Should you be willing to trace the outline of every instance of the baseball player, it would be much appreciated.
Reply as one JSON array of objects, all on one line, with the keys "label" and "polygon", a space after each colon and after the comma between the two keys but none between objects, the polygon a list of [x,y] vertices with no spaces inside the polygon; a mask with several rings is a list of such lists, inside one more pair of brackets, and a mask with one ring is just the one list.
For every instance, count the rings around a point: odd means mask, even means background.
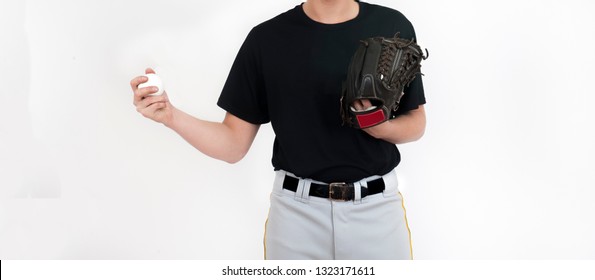
[{"label": "baseball player", "polygon": [[[265,259],[412,259],[411,238],[402,197],[399,191],[395,169],[401,159],[396,145],[417,140],[423,135],[425,129],[424,92],[421,77],[417,76],[404,90],[398,109],[390,119],[373,126],[361,129],[346,125],[342,119],[340,101],[351,58],[362,39],[379,36],[392,37],[398,33],[401,38],[415,39],[413,25],[398,11],[377,5],[354,0],[308,0],[291,9],[254,27],[247,36],[236,57],[217,104],[227,112],[221,123],[198,119],[179,110],[168,101],[167,94],[149,96],[157,91],[155,87],[137,88],[148,79],[142,75],[131,80],[137,112],[172,129],[197,149],[208,156],[231,163],[241,160],[248,151],[261,125],[270,122],[275,133],[272,162],[276,174],[270,199],[270,210],[265,229],[264,243]],[[373,107],[371,100],[363,99],[352,103],[353,111],[365,111]],[[145,73],[154,73],[150,68]]]}]

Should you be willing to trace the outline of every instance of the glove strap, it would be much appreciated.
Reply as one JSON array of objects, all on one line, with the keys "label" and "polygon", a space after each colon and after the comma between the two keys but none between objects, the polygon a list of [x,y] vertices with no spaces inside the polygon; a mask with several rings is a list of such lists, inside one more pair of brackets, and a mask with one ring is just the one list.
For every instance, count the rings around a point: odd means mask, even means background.
[{"label": "glove strap", "polygon": [[383,110],[380,107],[380,109],[370,112],[360,113],[354,112],[357,121],[360,128],[365,128],[373,126],[383,122],[387,119]]}]

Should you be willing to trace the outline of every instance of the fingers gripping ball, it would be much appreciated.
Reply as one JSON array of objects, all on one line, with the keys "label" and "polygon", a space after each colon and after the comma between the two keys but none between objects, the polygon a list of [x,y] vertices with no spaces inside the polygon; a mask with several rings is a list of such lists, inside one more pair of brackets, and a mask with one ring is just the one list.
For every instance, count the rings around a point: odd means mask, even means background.
[{"label": "fingers gripping ball", "polygon": [[158,89],[158,91],[148,95],[150,96],[154,96],[163,94],[164,90],[164,88],[163,83],[161,79],[158,75],[150,73],[145,75],[148,79],[148,81],[139,85],[138,88],[143,88],[147,87],[156,86]]}]

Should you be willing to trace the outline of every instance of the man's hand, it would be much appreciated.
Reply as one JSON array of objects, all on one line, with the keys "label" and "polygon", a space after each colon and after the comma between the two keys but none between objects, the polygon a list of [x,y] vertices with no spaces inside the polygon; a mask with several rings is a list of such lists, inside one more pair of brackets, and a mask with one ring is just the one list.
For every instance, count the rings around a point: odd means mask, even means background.
[{"label": "man's hand", "polygon": [[364,111],[368,109],[368,108],[372,106],[371,102],[367,99],[359,99],[361,100],[356,100],[352,103],[352,107],[355,108],[356,111]]},{"label": "man's hand", "polygon": [[[130,82],[131,87],[134,94],[133,99],[133,103],[137,111],[145,117],[168,126],[172,121],[174,107],[170,104],[166,91],[162,95],[150,96],[148,94],[156,93],[159,89],[156,87],[148,87],[139,89],[138,86],[148,80],[146,76],[139,76],[132,79]],[[147,68],[145,71],[146,74],[155,73],[153,69]]]}]

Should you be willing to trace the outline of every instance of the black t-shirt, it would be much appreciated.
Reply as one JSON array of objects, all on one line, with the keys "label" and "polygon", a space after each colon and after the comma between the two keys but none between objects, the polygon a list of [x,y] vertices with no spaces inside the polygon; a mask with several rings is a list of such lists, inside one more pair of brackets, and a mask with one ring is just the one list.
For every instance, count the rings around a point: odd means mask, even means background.
[{"label": "black t-shirt", "polygon": [[[378,36],[391,37],[400,32],[400,38],[415,38],[413,26],[400,12],[386,7],[361,2],[357,18],[338,24],[324,24],[314,21],[307,16],[300,5],[253,28],[242,45],[232,67],[217,104],[226,111],[250,123],[263,124],[270,121],[276,136],[273,149],[272,163],[275,170],[282,169],[301,177],[327,182],[345,181],[350,182],[374,175],[382,175],[394,169],[400,163],[400,154],[395,144],[374,138],[363,131],[342,125],[340,113],[340,100],[342,83],[345,79],[350,60],[361,39]],[[405,90],[397,115],[416,108],[426,102],[420,75]]]}]

